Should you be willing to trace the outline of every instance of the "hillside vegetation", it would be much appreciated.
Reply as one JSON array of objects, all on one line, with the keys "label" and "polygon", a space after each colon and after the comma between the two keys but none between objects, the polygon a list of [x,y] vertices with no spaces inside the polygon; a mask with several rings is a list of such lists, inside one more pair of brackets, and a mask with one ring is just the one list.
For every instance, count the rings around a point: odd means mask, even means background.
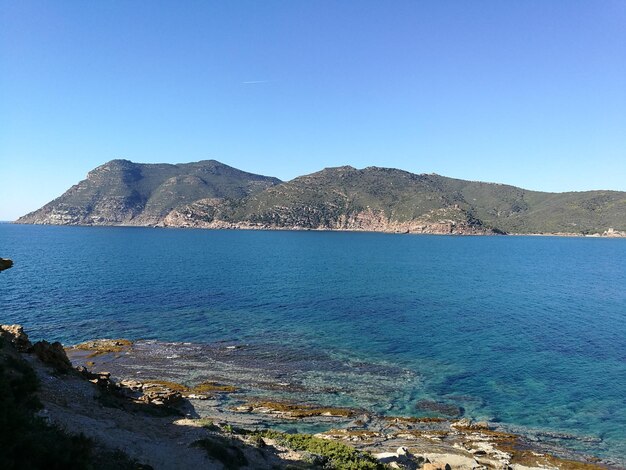
[{"label": "hillside vegetation", "polygon": [[237,199],[279,183],[279,179],[244,172],[212,160],[183,164],[139,164],[124,160],[113,160],[90,171],[86,179],[73,186],[61,196],[38,210],[20,218],[17,222],[26,223],[89,225],[155,225],[176,207],[205,198],[218,198]]},{"label": "hillside vegetation", "polygon": [[626,230],[626,192],[598,191],[555,193],[531,191],[507,185],[460,180],[433,174],[415,174],[396,169],[373,167],[358,170],[349,166],[330,168],[286,182],[241,171],[213,161],[177,165],[157,164],[137,164],[124,160],[114,160],[93,170],[86,179],[44,207],[19,219],[20,223],[116,225],[152,225],[179,227],[358,230],[419,233],[487,234],[496,233],[534,233],[603,234],[611,229],[613,235]]}]

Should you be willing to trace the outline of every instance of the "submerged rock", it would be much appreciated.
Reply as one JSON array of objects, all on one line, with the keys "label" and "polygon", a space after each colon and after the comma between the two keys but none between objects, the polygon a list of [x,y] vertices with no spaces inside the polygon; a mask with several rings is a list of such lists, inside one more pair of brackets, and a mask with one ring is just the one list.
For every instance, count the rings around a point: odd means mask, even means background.
[{"label": "submerged rock", "polygon": [[326,407],[317,407],[277,401],[258,401],[249,403],[248,402],[246,411],[250,408],[255,412],[275,414],[285,417],[292,418],[323,417],[333,417],[348,418],[352,417],[356,414],[356,410],[346,408]]},{"label": "submerged rock", "polygon": [[428,400],[419,400],[416,404],[416,408],[423,411],[429,411],[438,413],[447,416],[451,417],[462,416],[465,412],[464,408],[460,407],[456,405],[447,403]]}]

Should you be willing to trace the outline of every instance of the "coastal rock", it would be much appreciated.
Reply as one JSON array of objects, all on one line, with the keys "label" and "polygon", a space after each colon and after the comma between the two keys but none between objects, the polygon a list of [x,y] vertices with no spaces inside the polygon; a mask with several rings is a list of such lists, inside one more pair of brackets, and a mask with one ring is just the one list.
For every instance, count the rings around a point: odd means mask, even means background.
[{"label": "coastal rock", "polygon": [[27,334],[23,331],[23,327],[20,325],[0,325],[0,336],[10,341],[14,345],[17,350],[21,352],[25,352],[29,350],[32,346]]},{"label": "coastal rock", "polygon": [[32,352],[44,363],[54,368],[58,372],[66,373],[73,369],[71,362],[69,360],[61,343],[57,342],[51,343],[47,341],[43,340],[35,343],[32,347]]},{"label": "coastal rock", "polygon": [[252,406],[248,405],[241,405],[233,408],[234,411],[242,413],[248,413],[252,412],[254,408]]},{"label": "coastal rock", "polygon": [[182,393],[160,384],[145,383],[142,388],[142,394],[138,400],[151,404],[161,406],[172,406],[178,404],[183,398]]},{"label": "coastal rock", "polygon": [[622,231],[616,230],[612,228],[609,228],[609,229],[603,232],[602,235],[603,237],[616,238],[622,238],[626,237],[626,231]]},{"label": "coastal rock", "polygon": [[396,452],[398,456],[410,456],[410,454],[407,448],[405,447],[399,447]]},{"label": "coastal rock", "polygon": [[122,352],[128,349],[132,346],[132,341],[125,339],[96,339],[72,346],[72,349],[92,351],[92,355],[97,355],[111,353],[117,353]]},{"label": "coastal rock", "polygon": [[426,459],[420,456],[416,456],[410,453],[407,448],[402,446],[397,449],[396,452],[384,452],[372,455],[381,463],[386,464],[392,468],[413,469],[420,468],[421,465],[425,465]]},{"label": "coastal rock", "polygon": [[13,265],[13,261],[9,259],[0,258],[0,271],[2,271],[11,268]]},{"label": "coastal rock", "polygon": [[193,400],[208,400],[210,397],[208,395],[196,394],[192,393],[186,395],[185,398]]},{"label": "coastal rock", "polygon": [[111,374],[108,372],[100,372],[92,375],[95,376],[89,380],[93,383],[103,388],[109,388],[114,389],[115,385],[110,378]]},{"label": "coastal rock", "polygon": [[92,380],[98,377],[98,374],[94,373],[87,368],[83,366],[79,366],[74,369],[82,376],[82,377],[88,380]]},{"label": "coastal rock", "polygon": [[450,424],[452,428],[459,430],[470,431],[489,431],[493,429],[493,428],[488,422],[484,421],[479,422],[475,422],[468,418],[462,418],[462,419],[455,421]]},{"label": "coastal rock", "polygon": [[490,430],[493,428],[488,422],[484,421],[479,421],[481,422],[472,423],[470,426],[472,429],[483,430]]},{"label": "coastal rock", "polygon": [[508,470],[508,467],[502,464],[497,464],[491,467],[486,467],[478,463],[474,458],[456,453],[433,453],[427,452],[422,455],[427,460],[422,469],[428,468],[433,469],[446,470],[450,469],[455,470],[485,470],[489,469],[496,470]]},{"label": "coastal rock", "polygon": [[126,388],[133,392],[137,392],[142,390],[144,385],[140,382],[135,380],[129,379],[126,380],[123,380],[119,382],[120,387]]},{"label": "coastal rock", "polygon": [[462,427],[467,428],[471,427],[472,423],[472,421],[468,418],[464,418],[462,419],[461,419],[452,423],[452,426],[457,427]]},{"label": "coastal rock", "polygon": [[449,464],[445,463],[433,463],[427,462],[422,466],[422,470],[452,470],[452,468]]},{"label": "coastal rock", "polygon": [[271,401],[262,401],[260,402],[252,402],[247,404],[254,412],[274,414],[287,418],[302,418],[319,416],[341,418],[350,418],[354,416],[355,410],[345,408],[323,407],[316,407],[285,402]]}]

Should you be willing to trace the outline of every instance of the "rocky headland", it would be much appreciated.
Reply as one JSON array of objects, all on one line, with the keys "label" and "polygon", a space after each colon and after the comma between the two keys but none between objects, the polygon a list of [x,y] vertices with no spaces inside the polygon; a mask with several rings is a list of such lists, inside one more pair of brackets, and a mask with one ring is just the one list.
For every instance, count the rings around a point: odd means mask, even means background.
[{"label": "rocky headland", "polygon": [[[205,375],[184,383],[173,380],[182,372],[163,366],[170,356],[150,353],[150,342],[137,343],[126,340],[96,340],[69,347],[43,341],[32,343],[20,325],[2,325],[0,329],[0,376],[4,398],[0,412],[9,419],[1,435],[2,447],[11,450],[0,456],[1,468],[41,468],[33,460],[37,455],[51,464],[72,457],[74,468],[228,468],[301,468],[372,469],[395,468],[435,470],[504,469],[524,470],[620,468],[617,464],[579,455],[575,460],[538,442],[506,431],[493,424],[458,417],[456,411],[435,402],[423,402],[418,406],[440,414],[429,417],[384,416],[358,409],[303,404],[278,398],[280,390],[302,386],[278,381],[271,383],[257,373],[242,376],[241,383],[227,382],[226,367],[216,367],[210,379]],[[21,434],[13,432],[12,420],[18,420],[25,436],[33,433],[47,437],[15,445]],[[302,427],[313,429],[310,433],[292,431]],[[234,346],[226,346],[222,351],[237,351]],[[250,389],[251,384],[258,384],[262,391]],[[20,411],[19,419],[14,414],[15,409]],[[52,435],[56,445],[49,444]]]},{"label": "rocky headland", "polygon": [[285,182],[278,179],[245,172],[212,160],[182,164],[139,164],[124,160],[113,160],[90,171],[86,178],[43,207],[18,219],[18,224],[146,226],[224,229],[303,230],[338,230],[451,235],[534,234],[619,237],[626,236],[626,193],[615,191],[597,191],[554,193],[531,191],[507,185],[460,180],[433,174],[415,174],[397,169],[373,167],[358,169],[348,166],[329,168]]}]

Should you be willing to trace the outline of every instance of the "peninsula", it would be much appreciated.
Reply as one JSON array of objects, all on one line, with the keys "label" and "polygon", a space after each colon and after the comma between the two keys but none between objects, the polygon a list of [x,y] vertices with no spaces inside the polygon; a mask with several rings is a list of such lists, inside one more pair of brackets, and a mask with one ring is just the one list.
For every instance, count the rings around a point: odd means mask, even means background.
[{"label": "peninsula", "polygon": [[113,160],[89,172],[86,179],[73,186],[61,196],[37,210],[18,219],[16,223],[29,224],[144,226],[229,229],[343,230],[406,233],[482,235],[493,234],[537,234],[617,237],[626,236],[626,192],[604,190],[580,192],[551,193],[532,191],[508,185],[460,180],[433,174],[415,174],[397,169],[373,167],[358,169],[348,166],[329,168],[285,182],[275,178],[245,172],[213,160],[182,164],[141,164],[123,160]]}]

